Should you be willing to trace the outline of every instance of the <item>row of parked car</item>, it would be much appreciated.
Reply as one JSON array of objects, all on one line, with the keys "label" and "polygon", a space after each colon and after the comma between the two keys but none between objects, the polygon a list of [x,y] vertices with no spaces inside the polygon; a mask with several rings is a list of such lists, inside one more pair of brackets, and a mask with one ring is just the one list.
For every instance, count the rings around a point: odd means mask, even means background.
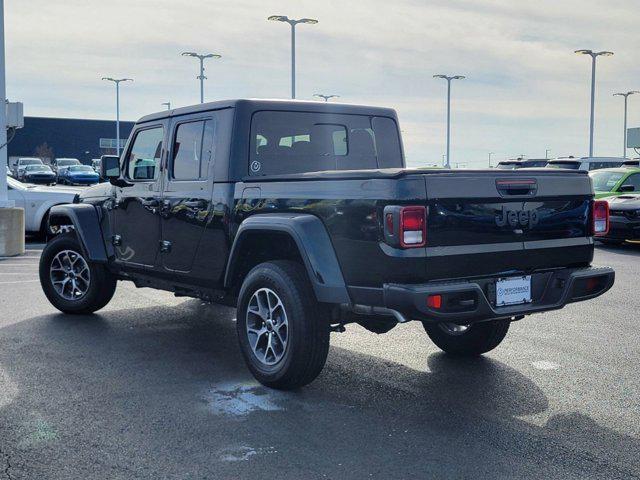
[{"label": "row of parked car", "polygon": [[640,244],[640,163],[638,159],[631,160],[618,157],[586,157],[580,158],[567,157],[550,160],[540,159],[519,159],[500,162],[496,168],[513,170],[514,169],[557,168],[588,171],[591,178],[596,199],[605,199],[609,205],[610,219],[609,230],[606,235],[598,237],[599,241],[605,244],[616,245],[626,242]]},{"label": "row of parked car", "polygon": [[45,164],[40,158],[30,157],[21,157],[15,163],[12,168],[8,169],[7,174],[20,181],[35,184],[53,185],[59,183],[73,185],[92,185],[100,182],[100,178],[99,171],[100,159],[93,160],[92,165],[83,165],[78,159],[72,158],[55,158],[50,165]]}]

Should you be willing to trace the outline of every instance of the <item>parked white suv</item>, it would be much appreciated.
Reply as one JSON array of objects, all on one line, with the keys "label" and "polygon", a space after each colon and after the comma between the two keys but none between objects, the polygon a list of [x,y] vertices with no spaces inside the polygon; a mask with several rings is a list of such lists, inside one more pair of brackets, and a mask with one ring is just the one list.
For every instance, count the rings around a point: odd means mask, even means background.
[{"label": "parked white suv", "polygon": [[43,161],[39,158],[31,157],[20,157],[14,165],[13,168],[13,178],[20,178],[22,173],[27,165],[43,165]]},{"label": "parked white suv", "polygon": [[545,168],[560,168],[576,170],[591,171],[606,168],[613,168],[622,166],[627,159],[620,157],[583,157],[579,158],[569,157],[559,157],[548,162]]}]

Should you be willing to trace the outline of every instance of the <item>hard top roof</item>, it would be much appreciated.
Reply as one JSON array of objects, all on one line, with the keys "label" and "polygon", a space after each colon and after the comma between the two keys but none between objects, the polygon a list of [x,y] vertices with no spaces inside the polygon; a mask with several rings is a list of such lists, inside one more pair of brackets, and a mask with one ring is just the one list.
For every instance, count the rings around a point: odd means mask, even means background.
[{"label": "hard top roof", "polygon": [[178,116],[227,108],[241,108],[246,111],[274,110],[342,114],[359,114],[383,116],[396,118],[396,111],[390,108],[331,102],[269,99],[231,99],[205,103],[152,113],[139,119],[137,123],[143,123]]}]

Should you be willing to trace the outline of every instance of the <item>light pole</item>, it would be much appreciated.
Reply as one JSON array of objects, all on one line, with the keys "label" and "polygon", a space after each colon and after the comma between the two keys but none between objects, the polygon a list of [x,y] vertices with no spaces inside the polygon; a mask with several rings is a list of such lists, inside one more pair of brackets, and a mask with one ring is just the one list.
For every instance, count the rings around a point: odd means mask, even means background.
[{"label": "light pole", "polygon": [[593,52],[595,51],[584,49],[574,51],[576,54],[589,55],[592,59],[592,67],[591,90],[590,120],[590,134],[589,153],[589,157],[593,157],[594,129],[594,120],[595,98],[596,60],[597,56],[612,56],[614,52],[607,51]]},{"label": "light pole", "polygon": [[116,139],[117,145],[116,149],[118,157],[120,154],[120,131],[119,118],[120,114],[119,109],[119,86],[121,82],[133,81],[133,79],[127,78],[116,79],[109,77],[103,77],[102,80],[105,81],[109,81],[115,83],[116,87]]},{"label": "light pole", "polygon": [[337,98],[341,96],[337,95],[331,95],[319,94],[315,94],[312,96],[317,97],[324,99],[325,102],[327,102],[332,98]]},{"label": "light pole", "polygon": [[204,74],[204,60],[210,58],[219,59],[222,55],[209,53],[210,54],[200,54],[193,52],[184,52],[180,55],[187,56],[196,58],[199,60],[200,68],[200,73],[197,77],[200,81],[200,103],[204,103],[204,80],[207,78]]},{"label": "light pole", "polygon": [[7,162],[7,136],[6,125],[7,123],[5,101],[6,97],[5,72],[5,53],[4,30],[4,0],[0,0],[0,101],[0,169],[0,208],[14,206],[14,202],[10,202],[8,198],[8,192],[6,172]]},{"label": "light pole", "polygon": [[286,16],[282,15],[273,15],[268,17],[268,20],[288,23],[291,27],[291,98],[296,99],[296,90],[295,75],[296,71],[295,62],[295,28],[297,24],[317,24],[318,20],[309,18],[295,19],[290,19]]},{"label": "light pole", "polygon": [[450,76],[440,74],[432,76],[435,78],[445,79],[447,82],[447,140],[446,159],[446,163],[445,168],[450,168],[450,128],[451,120],[450,116],[451,98],[451,81],[464,79],[467,77],[459,75],[451,76]]},{"label": "light pole", "polygon": [[166,106],[167,108],[167,110],[171,110],[171,102],[164,102],[160,105]]},{"label": "light pole", "polygon": [[549,149],[545,149],[545,159],[548,159],[548,156],[551,150]]},{"label": "light pole", "polygon": [[488,155],[489,164],[489,168],[493,167],[492,166],[491,162],[491,158],[494,153],[495,152],[489,152]]},{"label": "light pole", "polygon": [[628,96],[635,94],[640,93],[639,91],[629,91],[625,93],[616,93],[612,96],[620,96],[624,97],[624,119],[623,126],[624,124],[623,141],[623,158],[627,158],[627,118]]}]

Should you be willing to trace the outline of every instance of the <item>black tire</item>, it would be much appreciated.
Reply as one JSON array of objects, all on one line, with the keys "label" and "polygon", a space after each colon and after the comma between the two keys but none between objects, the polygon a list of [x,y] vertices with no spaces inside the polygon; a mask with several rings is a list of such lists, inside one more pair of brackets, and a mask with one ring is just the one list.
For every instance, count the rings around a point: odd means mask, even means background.
[{"label": "black tire", "polygon": [[457,356],[477,356],[492,350],[498,346],[505,337],[509,329],[510,322],[505,320],[496,320],[471,324],[464,332],[458,333],[452,333],[451,329],[443,325],[423,322],[423,325],[430,339],[442,350],[449,354]]},{"label": "black tire", "polygon": [[[75,314],[90,314],[106,306],[113,296],[116,288],[117,279],[103,265],[91,262],[84,257],[83,251],[75,233],[64,233],[57,236],[47,243],[40,258],[39,271],[41,285],[45,295],[53,306],[64,313]],[[89,270],[89,278],[88,287],[83,295],[76,299],[66,299],[54,288],[50,270],[56,255],[65,250],[73,251],[85,262]]]},{"label": "black tire", "polygon": [[[240,347],[245,361],[253,376],[262,384],[275,389],[290,390],[306,385],[315,379],[323,368],[328,354],[330,333],[328,309],[317,302],[303,265],[290,261],[274,261],[261,264],[252,269],[245,278],[238,297],[237,320],[236,324]],[[248,322],[253,321],[248,314],[249,304],[258,292],[266,289],[273,291],[282,303],[288,324],[286,330],[286,345],[277,363],[270,365],[259,359],[251,346],[247,329]]]}]

